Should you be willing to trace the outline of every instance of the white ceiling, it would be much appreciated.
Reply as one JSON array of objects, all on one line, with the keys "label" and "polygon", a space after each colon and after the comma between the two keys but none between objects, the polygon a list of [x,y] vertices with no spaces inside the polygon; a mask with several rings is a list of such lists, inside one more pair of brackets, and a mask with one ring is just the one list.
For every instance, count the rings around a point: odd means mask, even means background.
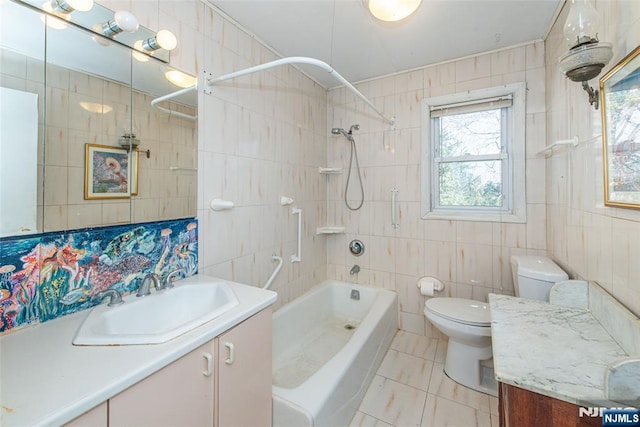
[{"label": "white ceiling", "polygon": [[[319,59],[331,65],[335,70],[352,83],[401,71],[538,40],[543,40],[564,0],[424,0],[414,15],[403,21],[393,24],[382,23],[371,16],[362,0],[208,0],[214,5],[283,56],[306,56]],[[302,67],[322,85],[329,88],[339,85],[327,73],[310,68]]]}]

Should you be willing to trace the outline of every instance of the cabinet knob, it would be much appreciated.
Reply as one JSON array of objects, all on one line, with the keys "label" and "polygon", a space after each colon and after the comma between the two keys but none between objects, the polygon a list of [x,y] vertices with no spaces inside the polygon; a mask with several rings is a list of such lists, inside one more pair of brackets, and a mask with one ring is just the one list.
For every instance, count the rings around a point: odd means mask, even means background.
[{"label": "cabinet knob", "polygon": [[230,365],[234,363],[235,359],[235,348],[233,343],[229,342],[225,342],[224,346],[228,349],[229,353],[229,357],[225,360],[225,364]]}]

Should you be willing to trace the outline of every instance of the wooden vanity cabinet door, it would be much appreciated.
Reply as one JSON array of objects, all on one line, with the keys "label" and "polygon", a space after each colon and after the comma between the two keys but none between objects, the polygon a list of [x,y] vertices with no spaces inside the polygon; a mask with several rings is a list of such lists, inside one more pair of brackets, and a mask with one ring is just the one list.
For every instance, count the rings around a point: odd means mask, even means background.
[{"label": "wooden vanity cabinet door", "polygon": [[601,427],[602,421],[600,417],[579,417],[579,406],[564,401],[499,382],[499,405],[500,427]]},{"label": "wooden vanity cabinet door", "polygon": [[271,308],[266,308],[217,338],[218,344],[217,382],[219,386],[216,390],[217,402],[217,427],[246,427],[271,426],[272,420],[272,312]]},{"label": "wooden vanity cabinet door", "polygon": [[207,357],[214,357],[215,341],[211,341],[186,355],[124,391],[109,400],[109,427],[148,427],[177,426],[184,427],[193,426],[202,427],[214,425],[214,378],[215,364],[212,358],[212,371],[210,376],[205,376],[204,372],[208,369]]},{"label": "wooden vanity cabinet door", "polygon": [[105,402],[74,419],[68,423],[63,425],[65,427],[108,427],[108,411],[107,402]]}]

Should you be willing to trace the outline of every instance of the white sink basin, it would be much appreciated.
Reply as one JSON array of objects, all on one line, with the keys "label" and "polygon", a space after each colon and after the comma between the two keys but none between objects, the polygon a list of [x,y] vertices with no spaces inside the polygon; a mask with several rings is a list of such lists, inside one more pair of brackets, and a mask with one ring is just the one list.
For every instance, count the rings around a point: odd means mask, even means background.
[{"label": "white sink basin", "polygon": [[124,298],[125,303],[115,307],[108,307],[105,303],[93,308],[78,330],[73,340],[73,345],[117,345],[154,344],[166,342],[219,316],[238,305],[238,300],[228,284],[221,280],[196,284],[180,284],[176,282],[174,288],[154,292],[144,297],[136,297],[134,293]]}]

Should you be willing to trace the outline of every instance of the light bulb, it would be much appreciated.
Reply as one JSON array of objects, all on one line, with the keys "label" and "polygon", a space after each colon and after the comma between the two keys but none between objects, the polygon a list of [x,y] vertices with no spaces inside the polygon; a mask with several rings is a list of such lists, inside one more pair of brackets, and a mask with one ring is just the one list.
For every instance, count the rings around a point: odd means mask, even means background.
[{"label": "light bulb", "polygon": [[368,0],[368,6],[369,10],[373,16],[380,20],[390,22],[402,20],[412,14],[419,6],[422,0]]},{"label": "light bulb", "polygon": [[105,36],[111,37],[123,31],[132,33],[138,30],[139,26],[137,18],[130,12],[123,10],[115,12],[114,18],[113,18],[102,25],[102,31]]},{"label": "light bulb", "polygon": [[93,0],[52,0],[51,3],[52,9],[57,12],[66,13],[70,13],[74,11],[78,11],[85,12],[90,10],[93,8],[94,2]]},{"label": "light bulb", "polygon": [[168,30],[161,30],[154,36],[142,42],[142,48],[147,51],[154,51],[161,48],[168,50],[173,50],[177,45],[177,40],[174,34]]},{"label": "light bulb", "polygon": [[597,41],[598,25],[599,23],[598,14],[594,7],[589,4],[588,0],[571,0],[571,8],[567,17],[563,30],[564,35],[570,48],[586,43]]},{"label": "light bulb", "polygon": [[144,52],[144,48],[142,47],[143,41],[141,40],[137,40],[134,44],[132,54],[133,58],[139,62],[146,62],[150,59],[149,58]]},{"label": "light bulb", "polygon": [[[50,28],[57,30],[64,30],[67,26],[65,21],[69,21],[70,17],[66,14],[61,14],[57,13],[56,17],[44,14],[40,16],[42,22],[46,24]],[[54,13],[53,7],[50,1],[46,1],[46,2],[42,4],[42,9],[47,12]]]},{"label": "light bulb", "polygon": [[156,40],[160,47],[167,50],[172,50],[176,48],[177,44],[177,40],[175,35],[171,31],[167,30],[160,30],[156,35]]}]

